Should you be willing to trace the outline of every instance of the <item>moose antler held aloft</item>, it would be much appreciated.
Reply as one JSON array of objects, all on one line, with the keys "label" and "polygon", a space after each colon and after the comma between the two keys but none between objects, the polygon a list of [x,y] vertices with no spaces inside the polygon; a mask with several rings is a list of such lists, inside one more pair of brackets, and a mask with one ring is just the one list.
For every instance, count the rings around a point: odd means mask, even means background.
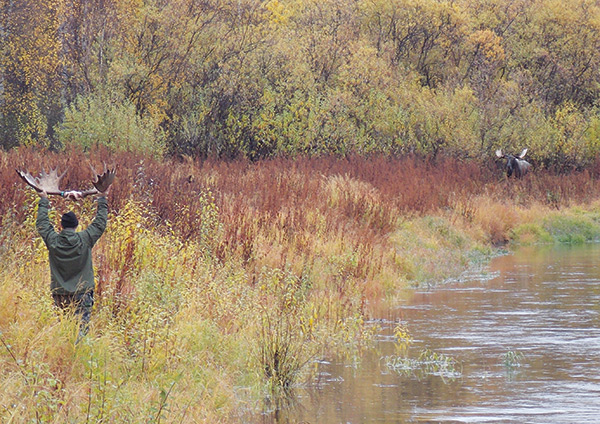
[{"label": "moose antler held aloft", "polygon": [[[115,178],[116,172],[116,166],[113,165],[112,169],[108,169],[105,162],[104,165],[104,169],[102,174],[98,174],[97,172],[90,163],[90,167],[93,174],[94,178],[93,184],[95,188],[97,193],[102,193],[106,191],[113,182]],[[94,192],[89,194],[95,194]]]},{"label": "moose antler held aloft", "polygon": [[[67,171],[58,176],[58,168],[50,170],[47,174],[44,169],[37,178],[26,171],[16,170],[17,174],[29,185],[34,188],[37,192],[45,192],[49,195],[64,195],[66,191],[60,190],[59,185],[60,181]],[[113,165],[112,169],[107,168],[106,163],[104,163],[104,171],[99,175],[90,163],[90,167],[94,176],[93,184],[95,188],[77,192],[83,197],[105,192],[113,182],[116,174],[116,167]]]}]

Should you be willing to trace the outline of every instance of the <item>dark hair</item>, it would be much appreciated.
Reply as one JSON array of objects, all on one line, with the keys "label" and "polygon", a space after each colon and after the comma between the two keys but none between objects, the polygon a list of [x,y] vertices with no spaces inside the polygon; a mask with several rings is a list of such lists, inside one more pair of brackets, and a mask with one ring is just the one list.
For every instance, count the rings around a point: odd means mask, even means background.
[{"label": "dark hair", "polygon": [[61,224],[63,228],[76,228],[78,225],[78,220],[75,214],[71,211],[69,211],[69,212],[62,215],[61,220]]}]

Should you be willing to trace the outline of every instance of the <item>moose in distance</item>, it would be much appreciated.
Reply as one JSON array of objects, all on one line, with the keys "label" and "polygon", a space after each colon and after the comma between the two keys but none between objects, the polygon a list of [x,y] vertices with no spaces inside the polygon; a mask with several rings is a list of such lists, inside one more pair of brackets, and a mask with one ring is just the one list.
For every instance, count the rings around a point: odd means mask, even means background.
[{"label": "moose in distance", "polygon": [[525,160],[523,158],[527,152],[527,147],[518,156],[510,154],[503,154],[501,149],[496,150],[496,156],[499,158],[506,158],[506,169],[507,177],[511,177],[514,173],[515,178],[521,178],[526,175],[530,168],[531,168],[531,164]]}]

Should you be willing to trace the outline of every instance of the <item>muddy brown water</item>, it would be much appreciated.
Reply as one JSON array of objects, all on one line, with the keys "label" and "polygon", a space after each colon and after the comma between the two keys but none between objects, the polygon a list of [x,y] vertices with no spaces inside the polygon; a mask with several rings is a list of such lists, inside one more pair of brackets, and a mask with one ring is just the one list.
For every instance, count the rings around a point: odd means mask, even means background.
[{"label": "muddy brown water", "polygon": [[[376,346],[363,354],[359,363],[354,365],[336,361],[322,361],[319,365],[318,382],[297,390],[294,403],[276,412],[265,413],[259,421],[269,423],[600,423],[600,243],[580,246],[540,247],[521,249],[513,254],[497,257],[483,271],[463,275],[460,280],[428,289],[409,290],[404,300],[385,309],[374,323],[379,328]],[[418,367],[401,369],[388,366],[388,358],[416,358],[424,349],[454,361],[454,373],[427,372]],[[393,333],[399,321],[407,326],[414,340],[405,357],[400,353]]]}]

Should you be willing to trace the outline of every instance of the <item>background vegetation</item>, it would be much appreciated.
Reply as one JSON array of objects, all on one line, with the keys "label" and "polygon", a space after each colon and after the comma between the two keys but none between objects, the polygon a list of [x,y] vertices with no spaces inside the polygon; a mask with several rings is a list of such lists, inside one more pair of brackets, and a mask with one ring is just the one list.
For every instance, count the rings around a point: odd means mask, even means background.
[{"label": "background vegetation", "polygon": [[549,167],[559,172],[582,168],[593,162],[600,148],[600,116],[598,110],[600,47],[600,6],[593,0],[201,0],[106,0],[95,2],[76,0],[4,0],[0,1],[0,142],[4,149],[19,145],[82,146],[100,144],[129,150],[178,153],[200,156],[260,158],[281,155],[332,153],[392,153],[439,154],[484,160],[497,148],[517,152],[526,146],[537,167]]}]

